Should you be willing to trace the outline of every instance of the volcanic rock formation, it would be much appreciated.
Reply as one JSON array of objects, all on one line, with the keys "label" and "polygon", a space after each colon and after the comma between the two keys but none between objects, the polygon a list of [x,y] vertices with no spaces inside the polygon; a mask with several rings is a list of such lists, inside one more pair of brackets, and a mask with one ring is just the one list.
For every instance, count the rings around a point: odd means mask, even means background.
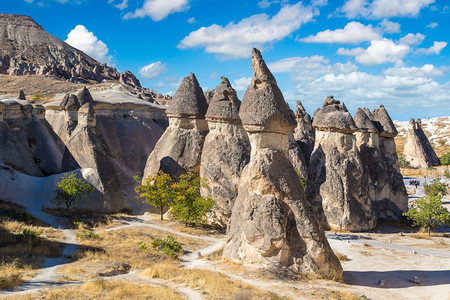
[{"label": "volcanic rock formation", "polygon": [[310,210],[297,176],[287,157],[288,145],[288,135],[292,133],[296,123],[273,76],[263,60],[259,50],[254,48],[252,62],[254,75],[250,85],[245,94],[240,111],[240,116],[245,129],[248,133],[251,144],[250,163],[243,169],[228,231],[229,240],[224,249],[223,256],[237,262],[252,263],[267,267],[274,267],[283,270],[288,268],[296,272],[315,274],[330,278],[342,278],[342,267],[330,247],[323,231]]},{"label": "volcanic rock formation", "polygon": [[208,129],[205,116],[208,106],[203,92],[194,74],[190,72],[190,75],[184,78],[170,103],[166,113],[169,120],[169,126],[159,140],[153,151],[148,158],[145,169],[143,180],[161,170],[175,178],[186,172],[192,172],[199,176],[200,168],[200,161],[203,145]]},{"label": "volcanic rock formation", "polygon": [[208,180],[208,188],[202,190],[202,195],[209,195],[216,201],[216,205],[208,215],[208,222],[226,229],[231,214],[233,205],[238,193],[237,189],[242,170],[248,162],[250,158],[250,142],[239,117],[239,110],[241,103],[227,78],[222,77],[222,81],[215,91],[208,108],[206,115],[206,119],[208,123],[209,132],[206,136],[202,152],[200,171],[200,176]]},{"label": "volcanic rock formation", "polygon": [[375,228],[376,221],[371,202],[363,176],[363,167],[357,147],[354,133],[357,128],[351,116],[344,105],[329,95],[321,109],[316,110],[313,119],[313,126],[316,130],[316,139],[313,153],[311,157],[306,194],[323,226],[353,231],[360,231]]},{"label": "volcanic rock formation", "polygon": [[421,126],[421,121],[419,118],[416,122],[414,119],[410,119],[408,131],[404,147],[404,152],[405,160],[409,162],[412,168],[427,168],[431,166],[436,166],[440,165],[440,161],[433,149],[430,143]]},{"label": "volcanic rock formation", "polygon": [[380,218],[391,219],[400,219],[401,213],[408,210],[408,198],[402,175],[400,170],[394,137],[398,134],[397,130],[384,106],[381,104],[379,109],[374,109],[372,113],[368,116],[376,127],[379,133],[379,148],[382,156],[384,168],[372,171],[372,178],[377,182],[375,192],[373,205],[375,210],[376,215]]},{"label": "volcanic rock formation", "polygon": [[289,159],[296,170],[300,173],[303,178],[307,179],[308,173],[309,162],[312,151],[314,147],[315,136],[315,132],[313,127],[310,115],[306,111],[300,101],[297,101],[297,105],[295,115],[297,121],[297,125],[295,129],[294,133],[290,138],[289,155]]},{"label": "volcanic rock formation", "polygon": [[114,68],[98,62],[81,51],[71,46],[48,33],[30,17],[21,15],[4,14],[0,14],[0,74],[17,75],[51,75],[73,81],[93,80],[100,83],[104,80],[114,80],[133,88],[141,89],[140,83],[132,73],[127,70],[123,75]]}]

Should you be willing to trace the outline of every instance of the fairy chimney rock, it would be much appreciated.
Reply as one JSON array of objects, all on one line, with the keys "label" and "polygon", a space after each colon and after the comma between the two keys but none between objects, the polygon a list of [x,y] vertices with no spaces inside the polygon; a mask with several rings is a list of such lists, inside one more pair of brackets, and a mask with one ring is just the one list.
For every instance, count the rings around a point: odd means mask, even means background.
[{"label": "fairy chimney rock", "polygon": [[95,127],[96,125],[96,120],[95,111],[90,103],[84,103],[78,111],[78,124],[82,126],[91,127]]},{"label": "fairy chimney rock", "polygon": [[397,136],[398,132],[394,124],[387,111],[383,105],[382,106],[381,104],[379,109],[374,109],[370,117],[377,129],[378,129],[380,137],[391,138],[393,138]]},{"label": "fairy chimney rock", "polygon": [[87,103],[89,103],[92,105],[94,104],[94,100],[88,89],[85,87],[78,93],[77,98],[78,100],[80,105],[82,106]]},{"label": "fairy chimney rock", "polygon": [[355,124],[345,105],[336,99],[332,96],[328,96],[325,101],[322,108],[315,111],[312,126],[318,130],[327,131],[333,131],[345,133],[353,133],[358,129]]},{"label": "fairy chimney rock", "polygon": [[22,100],[26,100],[26,96],[23,90],[21,90],[18,94],[17,99]]},{"label": "fairy chimney rock", "polygon": [[226,77],[221,77],[222,80],[219,86],[214,90],[214,94],[211,99],[206,115],[206,119],[209,121],[227,122],[234,123],[240,123],[239,112],[241,101],[238,99],[236,91],[233,89],[229,81]]}]

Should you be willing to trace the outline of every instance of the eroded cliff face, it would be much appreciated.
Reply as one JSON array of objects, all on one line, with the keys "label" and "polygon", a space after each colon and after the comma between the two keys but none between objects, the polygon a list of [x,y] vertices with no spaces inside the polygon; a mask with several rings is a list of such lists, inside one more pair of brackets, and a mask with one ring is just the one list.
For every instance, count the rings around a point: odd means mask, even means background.
[{"label": "eroded cliff face", "polygon": [[153,152],[149,156],[145,168],[143,180],[161,170],[175,178],[181,174],[187,172],[192,172],[198,176],[200,172],[200,164],[203,145],[208,129],[205,118],[205,114],[208,106],[202,90],[194,74],[192,73],[184,78],[173,98],[166,112],[169,119],[169,126],[159,140],[156,145]]},{"label": "eroded cliff face", "polygon": [[410,121],[408,130],[404,147],[404,152],[405,160],[409,162],[412,168],[427,168],[431,166],[436,166],[440,165],[440,161],[433,149],[429,141],[422,128],[420,119],[416,120],[412,119]]},{"label": "eroded cliff face", "polygon": [[273,76],[265,64],[259,51],[254,48],[252,57],[254,75],[242,103],[240,116],[245,129],[248,133],[251,146],[250,161],[241,174],[237,196],[228,229],[229,240],[224,249],[223,256],[228,259],[243,263],[252,263],[267,268],[276,268],[282,271],[287,269],[307,274],[315,274],[329,278],[342,278],[342,267],[328,244],[323,230],[317,222],[310,210],[296,173],[287,157],[289,144],[288,135],[292,133],[296,123],[279,89]]},{"label": "eroded cliff face", "polygon": [[367,184],[363,174],[363,164],[356,143],[356,138],[354,134],[357,128],[345,105],[329,96],[321,109],[316,111],[313,120],[313,125],[316,129],[315,146],[311,158],[306,193],[321,223],[327,228],[333,228],[354,231],[361,231],[371,229],[376,226],[376,218],[372,206],[372,201],[366,188]]},{"label": "eroded cliff face", "polygon": [[212,197],[216,201],[216,205],[207,216],[208,222],[223,228],[226,228],[230,218],[235,199],[238,193],[238,185],[242,170],[248,162],[250,158],[250,144],[247,134],[242,126],[239,116],[240,101],[235,91],[231,86],[227,78],[222,77],[222,82],[215,90],[215,92],[211,99],[206,115],[209,131],[205,139],[201,156],[200,177],[207,179],[208,183],[208,188],[202,188],[202,195],[207,195]]}]

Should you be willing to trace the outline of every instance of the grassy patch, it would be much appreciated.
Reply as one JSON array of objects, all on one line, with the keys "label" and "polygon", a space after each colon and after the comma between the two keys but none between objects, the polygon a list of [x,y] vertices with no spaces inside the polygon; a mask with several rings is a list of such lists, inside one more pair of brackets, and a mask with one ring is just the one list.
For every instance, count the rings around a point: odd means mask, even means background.
[{"label": "grassy patch", "polygon": [[347,256],[340,253],[335,252],[335,253],[337,257],[341,262],[343,261],[347,261],[349,260]]},{"label": "grassy patch", "polygon": [[135,284],[130,282],[120,281],[112,281],[99,280],[86,283],[78,287],[65,288],[61,289],[49,289],[41,291],[37,293],[11,297],[11,299],[34,299],[38,298],[43,299],[111,299],[158,299],[162,300],[181,299],[185,299],[182,295],[171,289],[166,287],[152,286],[145,284]]},{"label": "grassy patch", "polygon": [[194,269],[190,270],[184,269],[177,263],[169,261],[156,264],[144,271],[142,275],[152,278],[157,278],[170,281],[179,284],[186,284],[189,288],[201,291],[204,299],[223,299],[225,294],[227,299],[285,299],[273,293],[264,291],[242,282],[234,280],[231,278],[225,275],[207,270],[200,270]]}]

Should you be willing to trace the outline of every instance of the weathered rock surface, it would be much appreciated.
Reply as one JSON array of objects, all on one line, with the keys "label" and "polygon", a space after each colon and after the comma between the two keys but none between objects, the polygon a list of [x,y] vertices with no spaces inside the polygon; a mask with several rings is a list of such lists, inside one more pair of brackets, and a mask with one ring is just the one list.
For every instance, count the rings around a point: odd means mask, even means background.
[{"label": "weathered rock surface", "polygon": [[363,175],[363,165],[356,144],[356,139],[354,133],[357,129],[354,121],[344,105],[331,97],[328,97],[322,109],[316,111],[313,118],[313,125],[316,129],[316,135],[315,146],[311,157],[306,194],[323,226],[353,231],[361,231],[371,229],[376,226],[376,220],[372,205],[372,201],[366,188],[366,182]]},{"label": "weathered rock surface", "polygon": [[241,105],[240,116],[251,143],[250,163],[243,169],[228,231],[229,240],[224,249],[223,256],[236,262],[251,263],[265,267],[288,268],[296,272],[319,275],[330,278],[342,278],[342,267],[330,247],[323,231],[310,210],[297,176],[287,157],[288,145],[288,135],[293,132],[295,122],[273,76],[265,64],[259,51],[254,48],[252,60],[254,75]]},{"label": "weathered rock surface", "polygon": [[93,80],[99,82],[105,80],[114,80],[131,87],[141,89],[140,83],[132,73],[127,70],[123,75],[114,68],[98,62],[81,51],[71,46],[48,33],[30,17],[21,15],[5,14],[0,14],[0,74],[19,75],[42,75],[55,76],[73,81]]},{"label": "weathered rock surface", "polygon": [[307,179],[308,174],[309,162],[312,151],[314,147],[315,135],[315,131],[312,125],[311,117],[306,111],[300,101],[297,101],[297,105],[295,115],[297,121],[297,125],[295,129],[294,133],[290,138],[289,155],[289,159],[294,167],[295,169],[299,171],[303,178]]},{"label": "weathered rock surface", "polygon": [[238,193],[238,185],[242,170],[248,162],[250,158],[250,144],[247,134],[242,126],[239,116],[239,110],[241,103],[227,78],[222,77],[222,81],[215,91],[208,108],[206,115],[206,119],[208,123],[209,132],[206,136],[202,152],[200,171],[200,176],[208,180],[209,187],[206,189],[202,189],[202,195],[209,195],[216,201],[216,205],[207,217],[209,222],[226,229],[231,214],[235,199]]},{"label": "weathered rock surface", "polygon": [[202,90],[194,74],[192,73],[184,78],[170,103],[166,112],[169,119],[169,126],[157,143],[154,150],[149,156],[145,168],[143,180],[161,170],[176,178],[181,174],[187,172],[192,172],[198,175],[200,171],[200,161],[203,145],[208,129],[205,119],[205,115],[208,106]]},{"label": "weathered rock surface", "polygon": [[[384,106],[380,105],[380,109],[374,109],[369,117],[379,131],[379,149],[382,156],[382,160],[378,160],[378,164],[372,163],[374,160],[368,162],[368,166],[372,169],[371,174],[372,180],[376,182],[374,185],[375,189],[373,207],[378,218],[391,219],[400,219],[402,212],[407,211],[408,207],[408,198],[402,175],[400,172],[398,157],[396,151],[396,146],[394,138],[397,134],[397,130]],[[378,167],[381,161],[383,165],[383,168]]]},{"label": "weathered rock surface", "polygon": [[411,119],[409,125],[408,131],[405,142],[404,151],[405,160],[409,162],[412,168],[427,168],[431,166],[436,166],[440,165],[440,161],[433,149],[429,141],[422,128],[420,119],[417,120]]}]

